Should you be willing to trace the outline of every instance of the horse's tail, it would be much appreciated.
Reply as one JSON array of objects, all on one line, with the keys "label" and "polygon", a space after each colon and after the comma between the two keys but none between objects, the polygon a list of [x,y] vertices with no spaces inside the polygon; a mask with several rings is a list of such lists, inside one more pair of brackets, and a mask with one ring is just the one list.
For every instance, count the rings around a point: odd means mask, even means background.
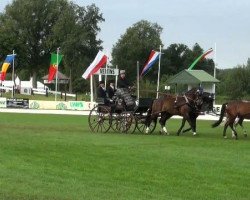
[{"label": "horse's tail", "polygon": [[213,124],[212,125],[213,129],[214,128],[221,124],[222,121],[225,113],[226,107],[228,103],[224,103],[222,106],[219,120],[217,121]]}]

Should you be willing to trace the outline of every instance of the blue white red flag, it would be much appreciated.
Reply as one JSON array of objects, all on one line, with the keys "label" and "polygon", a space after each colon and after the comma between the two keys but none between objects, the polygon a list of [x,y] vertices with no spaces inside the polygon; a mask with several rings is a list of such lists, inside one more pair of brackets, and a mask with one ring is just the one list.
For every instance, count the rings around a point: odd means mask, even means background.
[{"label": "blue white red flag", "polygon": [[142,71],[140,76],[144,76],[152,67],[155,62],[159,59],[160,54],[161,53],[153,50],[151,52],[148,60],[144,66],[143,70]]}]

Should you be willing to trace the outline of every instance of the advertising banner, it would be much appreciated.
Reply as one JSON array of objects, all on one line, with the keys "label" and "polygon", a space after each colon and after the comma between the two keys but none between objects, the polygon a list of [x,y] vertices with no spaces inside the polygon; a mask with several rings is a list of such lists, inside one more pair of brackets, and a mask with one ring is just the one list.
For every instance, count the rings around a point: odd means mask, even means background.
[{"label": "advertising banner", "polygon": [[6,101],[6,107],[9,108],[25,108],[25,109],[29,108],[29,99],[15,98],[8,98]]},{"label": "advertising banner", "polygon": [[1,96],[0,101],[0,108],[6,108],[6,98],[2,98]]}]

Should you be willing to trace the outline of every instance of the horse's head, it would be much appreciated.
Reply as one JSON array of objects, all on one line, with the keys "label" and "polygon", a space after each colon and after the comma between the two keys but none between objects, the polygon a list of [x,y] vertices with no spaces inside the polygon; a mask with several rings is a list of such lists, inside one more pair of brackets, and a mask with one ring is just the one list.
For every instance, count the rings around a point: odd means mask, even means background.
[{"label": "horse's head", "polygon": [[196,88],[192,88],[192,89],[186,92],[185,95],[186,95],[194,101],[196,106],[197,106],[198,109],[200,109],[203,103],[203,97],[202,99],[203,90],[200,90]]}]

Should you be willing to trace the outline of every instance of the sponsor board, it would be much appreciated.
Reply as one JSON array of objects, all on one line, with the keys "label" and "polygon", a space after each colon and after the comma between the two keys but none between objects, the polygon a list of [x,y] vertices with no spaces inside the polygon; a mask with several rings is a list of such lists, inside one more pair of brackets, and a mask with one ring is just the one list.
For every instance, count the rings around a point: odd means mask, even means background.
[{"label": "sponsor board", "polygon": [[29,108],[29,99],[15,98],[9,98],[7,99],[6,100],[6,107],[9,108]]},{"label": "sponsor board", "polygon": [[82,101],[71,101],[67,102],[55,101],[41,101],[31,100],[30,99],[29,108],[33,109],[37,109],[54,110],[82,110],[80,111],[86,110],[90,110],[94,107],[95,103],[88,102]]},{"label": "sponsor board", "polygon": [[69,109],[72,110],[84,110],[84,108],[85,102],[83,101],[71,101],[67,102],[69,103]]},{"label": "sponsor board", "polygon": [[1,97],[0,100],[0,108],[6,108],[7,107],[6,102],[6,98]]},{"label": "sponsor board", "polygon": [[117,76],[119,74],[119,70],[118,69],[108,68],[101,68],[94,74],[101,75],[112,75]]},{"label": "sponsor board", "polygon": [[219,115],[220,114],[222,105],[214,105],[213,108],[213,112]]}]

